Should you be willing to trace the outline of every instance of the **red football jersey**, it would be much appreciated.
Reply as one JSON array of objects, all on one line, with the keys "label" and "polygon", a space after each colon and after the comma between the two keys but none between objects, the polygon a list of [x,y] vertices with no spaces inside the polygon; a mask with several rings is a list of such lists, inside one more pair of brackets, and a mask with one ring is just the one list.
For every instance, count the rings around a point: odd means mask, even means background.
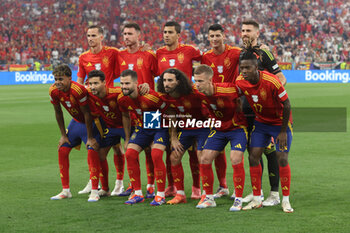
[{"label": "red football jersey", "polygon": [[[249,103],[256,115],[256,120],[263,123],[273,125],[282,125],[283,113],[283,103],[288,97],[287,93],[277,76],[274,75],[265,71],[259,71],[260,79],[258,83],[254,85],[244,79],[242,75],[239,76],[236,81],[236,84],[241,91],[246,97]],[[289,120],[292,124],[292,114]]]},{"label": "red football jersey", "polygon": [[123,127],[122,122],[122,116],[119,108],[117,104],[117,99],[118,97],[121,92],[121,88],[119,87],[114,87],[112,88],[107,88],[107,92],[106,96],[102,99],[92,94],[90,90],[88,88],[89,94],[89,105],[92,113],[95,115],[101,116],[108,128],[121,128]]},{"label": "red football jersey", "polygon": [[[182,116],[177,119],[186,120],[184,119],[189,118],[204,121],[208,118],[208,112],[206,108],[202,103],[202,99],[199,93],[197,92],[196,92],[191,93],[191,94],[177,98],[174,98],[169,95],[165,94],[160,96],[165,100],[165,101],[169,103],[172,108],[176,110],[176,113],[180,116]],[[186,128],[189,129],[195,129],[193,128]]]},{"label": "red football jersey", "polygon": [[142,51],[140,50],[135,53],[130,53],[125,49],[119,52],[118,60],[120,73],[121,72],[127,69],[133,70],[137,72],[138,78],[138,83],[140,84],[145,83],[149,83],[150,88],[154,90],[154,77],[157,76],[157,62],[156,55],[151,51]]},{"label": "red football jersey", "polygon": [[239,58],[241,50],[240,48],[227,45],[225,45],[225,49],[223,53],[217,56],[212,49],[204,54],[202,57],[202,64],[206,64],[212,68],[214,73],[213,78],[213,83],[223,83],[221,82],[234,83],[236,79],[239,74]]},{"label": "red football jersey", "polygon": [[175,50],[171,51],[167,50],[166,46],[159,48],[156,52],[157,59],[158,63],[158,75],[162,74],[166,69],[171,68],[177,68],[183,72],[187,75],[189,79],[192,79],[193,67],[193,61],[201,61],[201,51],[190,45],[180,44]]},{"label": "red football jersey", "polygon": [[84,106],[88,104],[88,93],[84,86],[83,86],[76,82],[72,81],[71,80],[71,85],[69,91],[65,92],[58,90],[55,84],[52,85],[49,90],[50,99],[52,104],[57,105],[61,104],[70,114],[76,121],[83,123],[85,123],[85,119],[83,114],[80,108],[80,106]]},{"label": "red football jersey", "polygon": [[143,127],[143,112],[146,111],[155,111],[159,110],[163,112],[167,109],[168,105],[160,96],[158,93],[153,90],[150,90],[148,94],[142,96],[140,95],[135,99],[130,98],[129,96],[124,96],[122,92],[118,98],[118,104],[121,111],[122,112],[130,112],[135,114],[139,123],[139,126]]},{"label": "red football jersey", "polygon": [[117,48],[111,47],[103,46],[102,50],[98,54],[94,54],[89,50],[81,54],[79,58],[79,68],[77,76],[84,79],[92,70],[101,70],[104,72],[106,79],[106,83],[107,87],[114,87],[114,80],[119,76],[119,72],[118,55],[119,51]]},{"label": "red football jersey", "polygon": [[211,116],[217,120],[221,120],[221,128],[215,128],[219,131],[228,131],[233,130],[238,128],[247,127],[246,119],[242,111],[238,111],[239,107],[236,102],[239,97],[238,91],[234,84],[228,83],[213,83],[214,87],[214,92],[212,96],[207,96],[202,93],[200,93],[202,99],[204,104],[206,105],[210,112]]}]

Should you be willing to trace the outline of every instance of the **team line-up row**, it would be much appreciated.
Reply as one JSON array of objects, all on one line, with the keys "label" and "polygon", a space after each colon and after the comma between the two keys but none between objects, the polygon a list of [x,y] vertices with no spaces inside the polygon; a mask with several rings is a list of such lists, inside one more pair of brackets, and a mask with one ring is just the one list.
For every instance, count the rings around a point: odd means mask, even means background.
[{"label": "team line-up row", "polygon": [[[258,45],[259,25],[253,20],[247,20],[242,23],[242,39],[246,47],[242,49],[224,44],[224,31],[221,25],[215,24],[209,27],[208,34],[212,49],[201,57],[199,50],[179,43],[180,24],[168,21],[163,28],[164,47],[157,50],[156,55],[141,49],[140,42],[140,27],[133,23],[124,25],[123,34],[126,49],[122,51],[102,45],[103,31],[99,26],[88,27],[87,36],[90,50],[81,55],[79,63],[78,84],[70,80],[71,72],[63,65],[54,69],[55,83],[50,89],[51,101],[55,106],[56,117],[62,136],[59,143],[59,161],[63,191],[52,199],[61,199],[70,197],[68,171],[68,154],[73,146],[80,144],[79,136],[88,144],[88,160],[91,180],[82,193],[91,191],[88,201],[97,201],[100,195],[97,190],[99,173],[101,168],[101,195],[108,195],[108,166],[105,158],[112,145],[115,153],[114,159],[117,170],[116,186],[111,195],[127,195],[122,182],[124,171],[124,155],[118,145],[121,136],[125,136],[127,167],[134,193],[125,204],[133,204],[145,201],[141,189],[138,153],[145,148],[147,168],[147,197],[154,198],[150,205],[160,205],[165,203],[165,196],[176,196],[167,203],[174,204],[186,202],[183,184],[183,173],[181,159],[186,149],[193,148],[189,152],[193,182],[191,198],[201,199],[196,208],[215,207],[214,197],[228,195],[226,180],[226,156],[221,152],[229,140],[231,144],[230,158],[234,170],[235,200],[230,210],[237,211],[241,209],[244,201],[250,202],[244,209],[250,209],[280,204],[278,191],[280,175],[283,195],[282,205],[284,212],[294,212],[289,203],[290,171],[288,163],[288,153],[292,138],[289,100],[283,87],[286,81],[271,53]],[[153,111],[169,115],[188,113],[198,121],[205,120],[210,117],[219,121],[222,125],[211,130],[207,128],[173,129],[169,131],[163,129],[147,130],[142,127],[142,113]],[[261,185],[262,163],[261,156],[263,151],[268,158],[271,190],[270,196],[263,203],[261,199]],[[247,142],[249,142],[249,160],[253,194],[243,199],[244,176],[243,155]],[[88,112],[88,104],[92,113],[103,117],[104,139],[98,142],[93,139],[95,127],[91,126],[92,119]],[[66,133],[60,103],[68,110],[75,120],[71,122]],[[213,173],[211,167],[214,158],[220,186],[217,193],[213,194]],[[194,73],[195,87],[187,77],[192,77],[192,63],[195,59],[204,63],[196,68]],[[120,73],[121,79],[121,88],[112,88],[114,78]],[[84,87],[80,85],[84,82],[87,75],[91,92],[83,91]],[[161,73],[157,87],[158,93],[154,92],[154,76]],[[168,152],[166,168],[162,159],[164,149]],[[154,197],[154,175],[157,183],[157,193]],[[275,139],[277,151],[271,143],[271,137]],[[169,188],[165,188],[165,178],[167,174]],[[200,187],[200,176],[203,184],[203,196]],[[78,139],[72,142],[68,136],[74,136]],[[152,115],[150,121],[154,120],[158,116]],[[167,150],[168,142],[172,145]],[[239,99],[241,95],[246,97]]]}]

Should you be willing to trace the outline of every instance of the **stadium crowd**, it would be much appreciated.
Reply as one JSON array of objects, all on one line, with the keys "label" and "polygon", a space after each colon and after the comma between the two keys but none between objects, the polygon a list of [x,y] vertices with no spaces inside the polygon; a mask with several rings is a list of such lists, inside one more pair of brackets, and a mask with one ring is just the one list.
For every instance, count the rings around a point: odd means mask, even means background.
[{"label": "stadium crowd", "polygon": [[36,60],[43,64],[57,64],[63,62],[77,65],[79,56],[82,52],[88,48],[85,36],[85,31],[88,26],[97,23],[105,27],[105,44],[119,48],[123,46],[120,30],[123,25],[128,22],[136,22],[141,26],[144,33],[143,41],[149,43],[155,50],[163,45],[161,29],[165,21],[174,20],[180,22],[183,29],[181,37],[183,43],[198,45],[201,51],[209,50],[209,43],[207,37],[207,31],[210,24],[219,23],[225,26],[228,43],[234,45],[240,44],[240,25],[243,20],[252,17],[260,23],[261,27],[260,42],[269,46],[278,61],[295,63],[304,62],[331,62],[350,61],[350,2],[337,0],[312,0],[304,1],[300,0],[282,1],[258,0],[235,1],[225,0],[221,1],[203,0],[156,1],[150,0],[102,0],[98,1],[86,0],[69,0],[65,1],[49,0],[21,0],[17,1],[5,0],[0,2],[0,64],[33,64]]}]

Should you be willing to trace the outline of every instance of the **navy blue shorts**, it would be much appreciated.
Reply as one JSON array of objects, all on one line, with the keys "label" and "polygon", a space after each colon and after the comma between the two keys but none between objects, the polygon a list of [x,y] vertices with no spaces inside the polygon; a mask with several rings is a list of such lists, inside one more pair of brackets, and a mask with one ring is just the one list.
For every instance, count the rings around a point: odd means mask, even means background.
[{"label": "navy blue shorts", "polygon": [[210,132],[210,129],[208,128],[202,128],[198,129],[182,129],[178,134],[178,138],[180,142],[184,147],[185,151],[186,150],[193,145],[193,142],[196,141],[197,143],[197,149],[198,151],[202,151],[203,150],[203,146]]},{"label": "navy blue shorts", "polygon": [[230,142],[231,146],[231,150],[236,150],[244,152],[246,148],[247,142],[247,136],[248,136],[246,128],[240,128],[230,131],[224,132],[213,129],[210,133],[204,146],[203,149],[213,150],[218,151],[223,151],[225,147],[228,142]]},{"label": "navy blue shorts", "polygon": [[135,129],[131,136],[129,143],[133,143],[138,145],[143,149],[151,145],[152,142],[160,144],[167,146],[169,143],[169,134],[168,129],[144,129],[138,126]]},{"label": "navy blue shorts", "polygon": [[281,130],[281,126],[270,125],[255,121],[251,136],[250,148],[251,147],[266,147],[269,145],[271,141],[271,137],[273,137],[276,144],[276,150],[280,152],[289,152],[291,145],[293,134],[292,124],[288,123],[287,132],[286,130],[287,136],[287,146],[283,149],[285,150],[280,150],[279,145],[279,143],[276,143],[276,139]]},{"label": "navy blue shorts", "polygon": [[113,146],[119,144],[121,138],[125,139],[125,133],[123,128],[105,128],[104,131],[103,138],[100,147],[103,148]]}]

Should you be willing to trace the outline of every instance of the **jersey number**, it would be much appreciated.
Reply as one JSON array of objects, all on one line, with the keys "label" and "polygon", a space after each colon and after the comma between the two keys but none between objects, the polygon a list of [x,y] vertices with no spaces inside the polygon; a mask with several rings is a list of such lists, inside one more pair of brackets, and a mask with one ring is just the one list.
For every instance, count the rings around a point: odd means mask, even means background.
[{"label": "jersey number", "polygon": [[263,105],[259,104],[254,103],[253,105],[255,109],[255,111],[261,113],[262,111],[262,106]]}]

